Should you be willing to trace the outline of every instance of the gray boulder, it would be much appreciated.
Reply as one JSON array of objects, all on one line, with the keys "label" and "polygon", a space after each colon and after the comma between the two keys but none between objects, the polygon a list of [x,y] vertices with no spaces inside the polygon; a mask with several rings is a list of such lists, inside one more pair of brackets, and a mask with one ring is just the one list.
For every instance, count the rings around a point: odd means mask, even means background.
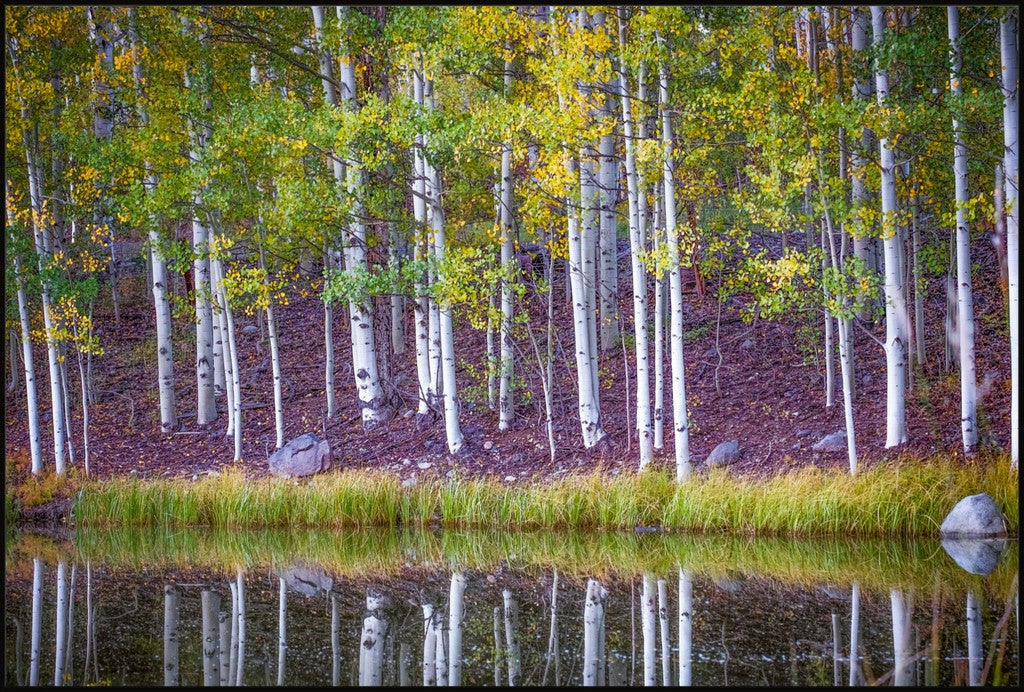
[{"label": "gray boulder", "polygon": [[734,463],[739,460],[741,454],[739,446],[737,441],[729,441],[718,444],[704,462],[707,467],[723,466]]},{"label": "gray boulder", "polygon": [[847,451],[847,442],[845,430],[840,430],[825,436],[820,440],[811,446],[814,451],[829,452]]},{"label": "gray boulder", "polygon": [[984,576],[993,572],[998,564],[1008,542],[1002,538],[992,539],[986,539],[946,538],[941,541],[942,546],[947,553],[961,568],[970,573]]},{"label": "gray boulder", "polygon": [[965,497],[956,504],[941,524],[939,531],[941,538],[980,538],[1006,536],[1008,532],[1004,517],[994,499],[985,492]]},{"label": "gray boulder", "polygon": [[333,586],[333,579],[322,570],[299,563],[284,571],[278,572],[278,576],[284,579],[287,589],[306,596],[314,596],[321,592],[328,592]]},{"label": "gray boulder", "polygon": [[307,476],[332,468],[332,459],[329,443],[313,433],[306,433],[291,440],[281,448],[273,452],[268,458],[268,462],[271,473],[286,478]]}]

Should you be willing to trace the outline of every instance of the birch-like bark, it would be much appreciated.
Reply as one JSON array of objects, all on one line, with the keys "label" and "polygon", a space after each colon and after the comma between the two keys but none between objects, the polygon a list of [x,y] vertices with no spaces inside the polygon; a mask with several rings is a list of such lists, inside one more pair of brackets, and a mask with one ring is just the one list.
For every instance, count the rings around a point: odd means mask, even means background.
[{"label": "birch-like bark", "polygon": [[[211,304],[209,240],[212,236],[208,227],[200,218],[203,205],[205,186],[201,184],[193,191],[192,206],[192,238],[194,289],[194,303],[196,315],[196,360],[197,424],[205,425],[215,420],[217,415],[214,393],[213,350],[213,329]],[[193,162],[199,162],[203,157],[203,151],[212,134],[212,129],[207,122],[194,122],[189,118],[188,128],[191,151],[190,158]],[[195,84],[197,75],[190,75],[187,67],[184,72],[184,83],[187,90],[198,86],[203,91],[203,111],[208,112],[212,106],[208,89],[210,75],[208,62],[204,62],[203,66],[199,68],[199,85]],[[203,52],[208,48],[208,31],[203,30],[199,38]],[[188,20],[183,17],[182,23],[188,31]]]},{"label": "birch-like bark", "polygon": [[968,681],[969,686],[980,686],[982,682],[983,644],[981,614],[978,598],[973,588],[968,588],[967,593],[966,616],[967,643]]},{"label": "birch-like bark", "polygon": [[[512,151],[511,142],[507,141],[502,144],[500,184],[500,256],[502,269],[501,302],[499,389],[498,401],[499,407],[499,430],[504,431],[509,429],[514,418],[514,396],[513,387],[514,365],[514,346],[512,338],[514,293],[511,284],[517,273],[518,261],[513,256],[512,200],[513,196],[511,163]],[[506,100],[510,98],[512,78],[512,63],[506,59],[504,67],[504,95]]]},{"label": "birch-like bark", "polygon": [[[268,302],[265,312],[267,320],[268,341],[270,346],[273,384],[275,431],[276,435],[276,450],[284,446],[283,390],[283,385],[280,359],[279,336],[273,302],[272,300]],[[260,268],[266,271],[265,255],[262,237],[259,246],[259,258]],[[262,217],[259,222],[262,229]]]},{"label": "birch-like bark", "polygon": [[201,633],[202,638],[203,686],[218,686],[220,682],[220,643],[219,620],[220,597],[218,593],[204,588],[201,593],[202,628]]},{"label": "birch-like bark", "polygon": [[[886,333],[885,346],[887,383],[886,406],[886,449],[908,442],[905,413],[907,323],[906,302],[901,279],[901,248],[896,227],[897,204],[896,200],[894,152],[887,137],[880,137],[881,195],[882,199],[883,241],[885,264],[885,309]],[[871,5],[873,40],[876,51],[884,46],[884,32],[886,28],[885,8]],[[875,75],[877,98],[880,107],[887,107],[889,91],[888,71],[882,68],[881,63],[875,59]]]},{"label": "birch-like bark", "polygon": [[859,685],[859,632],[860,610],[860,595],[859,582],[854,581],[851,588],[850,642],[850,650],[849,659],[850,665],[849,684],[850,688]]},{"label": "birch-like bark", "polygon": [[[864,154],[869,151],[873,134],[869,128],[863,128],[860,138],[860,147],[854,147],[851,156],[853,205],[855,210],[866,206],[869,201],[865,170],[868,163]],[[852,11],[851,34],[851,45],[855,56],[864,52],[868,46],[868,18],[862,7],[854,7]],[[872,245],[872,239],[862,229],[853,235],[854,254],[870,269],[874,268]],[[855,100],[863,105],[870,98],[871,84],[869,77],[863,79],[855,78],[852,88],[852,93]],[[862,318],[867,318],[867,307],[861,313]]]},{"label": "birch-like bark", "polygon": [[668,78],[666,68],[662,65],[659,71],[659,107],[661,111],[664,160],[664,200],[665,232],[668,244],[670,291],[671,329],[670,343],[672,382],[674,444],[676,464],[676,481],[681,482],[691,475],[691,466],[688,434],[689,426],[686,406],[683,350],[683,309],[678,236],[675,227],[675,202],[671,120],[668,105]]},{"label": "birch-like bark", "polygon": [[[162,252],[157,219],[150,219],[150,229],[148,233],[149,259],[151,270],[151,288],[154,300],[157,342],[157,362],[161,425],[162,432],[168,433],[177,427],[176,400],[174,388],[172,326],[168,297],[167,270],[166,262]],[[138,113],[143,129],[149,125],[148,113],[144,105],[146,97],[143,86],[143,76],[141,60],[137,56],[133,61],[133,80],[139,100]],[[129,12],[129,27],[132,53],[138,52],[137,23],[137,12],[133,7]],[[146,173],[144,183],[147,194],[152,195],[156,191],[157,178],[149,162],[145,162]]]},{"label": "birch-like bark", "polygon": [[894,654],[893,685],[898,686],[912,686],[915,672],[912,637],[913,630],[912,623],[912,596],[906,595],[899,589],[890,589]]},{"label": "birch-like bark", "polygon": [[384,639],[387,623],[383,618],[381,609],[384,604],[383,596],[371,590],[367,595],[359,652],[359,686],[381,686]]},{"label": "birch-like bark", "polygon": [[436,681],[436,686],[448,686],[448,666],[445,647],[446,643],[444,632],[444,619],[442,613],[437,611],[433,620],[435,644],[435,658],[434,662]]},{"label": "birch-like bark", "polygon": [[645,572],[642,577],[641,608],[641,626],[643,645],[643,658],[644,686],[656,686],[656,616],[657,612],[655,582],[653,576]]},{"label": "birch-like bark", "polygon": [[[64,474],[66,470],[65,428],[64,399],[61,383],[60,363],[58,357],[58,346],[54,338],[55,333],[52,316],[51,281],[44,279],[41,283],[41,295],[47,344],[55,465],[55,470],[58,475]],[[27,130],[23,130],[23,138],[28,173],[33,230],[39,270],[41,274],[49,263],[52,250],[51,230],[44,227],[42,178],[33,151],[32,143]],[[25,123],[30,122],[27,110],[22,107],[21,112]]]},{"label": "birch-like bark", "polygon": [[[962,442],[966,456],[973,454],[978,435],[976,409],[977,394],[975,366],[973,293],[971,283],[970,235],[966,213],[966,206],[969,196],[967,185],[967,151],[964,142],[962,123],[954,113],[953,120],[954,142],[954,176],[956,203],[957,288],[960,346],[960,373]],[[957,6],[947,6],[947,21],[951,60],[950,87],[955,100],[962,94],[959,13]]]},{"label": "birch-like bark", "polygon": [[[451,305],[438,305],[438,325],[440,345],[443,405],[447,443],[450,454],[458,454],[464,446],[464,439],[460,429],[459,412],[455,374],[455,356]],[[441,197],[440,176],[437,170],[428,160],[424,159],[424,164],[428,185],[428,205],[431,210],[430,215],[434,255],[440,267],[445,255],[445,231],[443,205]],[[432,81],[427,79],[424,91],[424,99],[428,110],[435,110]]]},{"label": "birch-like bark", "polygon": [[422,667],[424,687],[434,686],[436,681],[436,668],[435,663],[437,646],[434,624],[434,609],[432,604],[422,604],[423,616],[423,628],[424,634]]},{"label": "birch-like bark", "polygon": [[[598,181],[599,233],[600,260],[599,265],[600,345],[602,351],[607,351],[614,347],[619,337],[617,242],[616,232],[615,203],[617,195],[617,174],[618,164],[613,132],[609,131],[601,136],[598,146],[599,162]],[[611,94],[615,91],[613,84],[601,84],[605,94],[603,107],[599,114],[610,123],[614,121],[615,109]],[[600,32],[604,26],[604,12],[594,14],[594,29]]]},{"label": "birch-like bark", "polygon": [[461,686],[463,625],[465,618],[464,594],[466,586],[465,576],[460,572],[453,572],[451,577],[449,597],[449,637],[448,656],[449,666],[448,677],[450,686]]},{"label": "birch-like bark", "polygon": [[36,557],[33,560],[33,576],[32,607],[30,641],[29,685],[34,687],[39,685],[39,678],[41,654],[43,591],[44,583],[44,564],[42,558]]},{"label": "birch-like bark", "polygon": [[[427,414],[436,402],[440,359],[437,306],[429,297],[427,289],[434,279],[434,269],[428,269],[425,283],[421,280],[415,283],[416,299],[414,309],[416,328],[417,373],[419,382],[419,401],[418,414]],[[413,150],[413,204],[414,216],[417,226],[414,255],[415,261],[427,261],[432,255],[432,247],[429,240],[427,195],[428,183],[424,154],[425,136],[422,132],[416,132]],[[423,112],[425,87],[422,70],[413,70],[413,97],[418,114]]]},{"label": "birch-like bark", "polygon": [[339,594],[332,592],[330,596],[331,604],[331,642],[332,664],[332,686],[336,687],[340,685],[341,666],[341,645],[340,641],[341,633],[340,604],[340,598]]},{"label": "birch-like bark", "polygon": [[55,641],[54,686],[62,686],[64,682],[64,676],[63,672],[68,621],[68,602],[66,566],[63,560],[59,560],[57,566],[56,594]]},{"label": "birch-like bark", "polygon": [[[627,75],[626,66],[622,63],[620,74],[620,92],[625,150],[625,163],[630,240],[636,371],[636,426],[638,438],[639,470],[643,471],[651,462],[653,455],[653,443],[648,363],[647,316],[647,266],[641,259],[646,250],[645,227],[639,211],[640,188],[638,184],[636,167],[632,107]],[[618,14],[620,52],[625,50],[626,36],[625,8],[619,7]]]},{"label": "birch-like bark", "polygon": [[[405,322],[404,318],[406,295],[395,292],[390,296],[391,310],[391,343],[392,353],[396,355],[404,354],[406,349],[405,342]],[[397,273],[404,261],[402,246],[399,235],[393,222],[389,222],[388,226],[389,234],[389,267]]]},{"label": "birch-like bark", "polygon": [[550,610],[551,616],[547,651],[545,657],[545,666],[541,686],[548,686],[548,673],[553,661],[554,664],[554,677],[553,682],[555,686],[560,686],[560,657],[557,618],[558,608],[557,604],[558,588],[558,574],[556,568],[553,573]]},{"label": "birch-like bark", "polygon": [[584,609],[584,623],[583,686],[598,686],[601,665],[600,658],[600,630],[603,619],[603,604],[607,594],[607,589],[593,579],[588,579]]},{"label": "birch-like bark", "polygon": [[1019,163],[1018,82],[1019,41],[1018,34],[1019,10],[1006,12],[1000,22],[1000,35],[1002,74],[1004,141],[1004,180],[1006,211],[1006,239],[1011,371],[1011,443],[1010,448],[1011,468],[1017,469],[1020,445],[1020,387],[1021,373],[1019,319],[1019,188],[1018,167]]},{"label": "birch-like bark", "polygon": [[678,623],[679,635],[679,686],[692,686],[692,629],[693,615],[692,574],[680,566],[678,579],[679,599]]},{"label": "birch-like bark", "polygon": [[658,609],[660,628],[660,636],[663,686],[671,686],[671,657],[669,637],[669,623],[668,606],[667,583],[664,579],[659,579],[657,583],[658,593]]},{"label": "birch-like bark", "polygon": [[243,424],[240,374],[233,312],[223,283],[224,279],[223,262],[219,259],[213,259],[212,264],[212,271],[216,298],[223,318],[223,329],[226,336],[227,353],[228,357],[226,363],[230,370],[225,374],[231,378],[231,395],[229,401],[231,405],[232,411],[229,433],[233,435],[234,445],[234,461],[240,460],[242,452],[242,438]]},{"label": "birch-like bark", "polygon": [[285,668],[287,645],[286,623],[287,601],[287,587],[284,578],[279,578],[278,634],[277,686],[283,686],[285,677]]},{"label": "birch-like bark", "polygon": [[518,632],[519,626],[519,605],[509,589],[504,589],[502,593],[504,609],[505,649],[508,670],[508,686],[519,686],[521,681],[521,652]]},{"label": "birch-like bark", "polygon": [[43,468],[39,422],[39,416],[33,358],[30,322],[28,308],[28,300],[20,257],[15,256],[14,261],[15,273],[18,279],[17,297],[18,301],[22,352],[23,359],[31,455],[31,470],[34,475],[41,473]]},{"label": "birch-like bark", "polygon": [[237,673],[239,661],[238,655],[239,651],[238,643],[239,641],[239,593],[237,584],[233,581],[228,582],[231,594],[230,633],[229,655],[226,680],[224,684],[233,686],[237,684]]},{"label": "birch-like bark", "polygon": [[230,672],[231,642],[231,632],[230,613],[221,609],[218,613],[219,639],[219,672],[220,686],[227,686]]}]

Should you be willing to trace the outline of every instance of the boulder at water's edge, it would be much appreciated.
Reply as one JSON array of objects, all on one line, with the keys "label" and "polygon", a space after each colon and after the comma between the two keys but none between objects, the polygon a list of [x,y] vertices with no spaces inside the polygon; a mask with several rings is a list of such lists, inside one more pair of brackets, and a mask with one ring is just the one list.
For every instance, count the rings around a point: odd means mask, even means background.
[{"label": "boulder at water's edge", "polygon": [[273,474],[287,478],[294,477],[308,476],[331,468],[332,462],[330,447],[328,442],[313,433],[306,433],[289,441],[281,448],[274,451],[268,458],[269,469]]}]

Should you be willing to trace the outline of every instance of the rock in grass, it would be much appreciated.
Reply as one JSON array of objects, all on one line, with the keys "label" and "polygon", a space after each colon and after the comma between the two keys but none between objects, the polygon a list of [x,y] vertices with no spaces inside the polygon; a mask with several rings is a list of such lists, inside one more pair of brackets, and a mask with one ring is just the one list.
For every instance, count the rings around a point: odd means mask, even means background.
[{"label": "rock in grass", "polygon": [[981,538],[1006,536],[1008,532],[1006,523],[1002,513],[994,499],[985,492],[963,498],[955,505],[941,524],[939,531],[941,538]]},{"label": "rock in grass", "polygon": [[941,541],[942,546],[947,553],[961,568],[970,573],[984,576],[993,572],[998,564],[1007,545],[1007,541],[1001,538],[989,539],[967,538],[946,538]]},{"label": "rock in grass", "polygon": [[812,447],[813,451],[832,452],[847,451],[847,443],[845,430],[841,430],[827,435],[813,445]]},{"label": "rock in grass", "polygon": [[703,464],[708,467],[724,466],[734,463],[739,460],[741,453],[740,448],[737,441],[730,441],[721,443],[714,448]]},{"label": "rock in grass", "polygon": [[314,433],[306,433],[291,440],[281,448],[273,452],[268,458],[269,469],[273,474],[286,478],[308,476],[332,468],[332,459],[329,443]]}]

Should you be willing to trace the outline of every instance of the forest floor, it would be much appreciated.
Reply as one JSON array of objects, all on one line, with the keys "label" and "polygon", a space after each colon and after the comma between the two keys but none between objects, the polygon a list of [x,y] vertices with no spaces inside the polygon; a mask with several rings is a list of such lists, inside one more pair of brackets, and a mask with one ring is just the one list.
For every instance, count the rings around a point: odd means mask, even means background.
[{"label": "forest floor", "polygon": [[[498,415],[486,405],[486,383],[479,377],[486,352],[484,333],[457,318],[456,333],[462,428],[468,448],[458,456],[448,455],[442,420],[425,423],[416,416],[415,348],[411,308],[407,313],[405,354],[391,356],[385,368],[399,403],[395,417],[368,432],[362,429],[353,382],[346,310],[335,310],[338,414],[325,420],[323,307],[313,291],[295,295],[278,309],[286,440],[308,431],[327,437],[337,469],[372,469],[420,479],[443,478],[456,467],[460,476],[490,476],[509,482],[551,479],[597,469],[613,474],[636,470],[635,395],[628,243],[619,240],[621,328],[631,336],[601,356],[601,413],[611,443],[596,453],[583,449],[577,409],[572,317],[556,267],[555,322],[558,337],[553,386],[555,461],[550,461],[538,367],[528,340],[523,339],[515,367],[524,387],[517,391],[516,418],[511,430],[498,432]],[[685,367],[691,453],[698,464],[722,441],[737,440],[743,454],[731,471],[760,477],[806,466],[847,468],[847,452],[814,452],[810,446],[822,436],[844,428],[841,382],[836,358],[835,405],[826,409],[822,355],[823,318],[806,316],[748,322],[741,319],[742,302],[736,297],[719,305],[712,276],[702,298],[689,285],[684,297]],[[250,478],[268,475],[267,457],[275,442],[270,354],[254,316],[236,315],[244,416],[243,461],[233,462],[233,442],[225,434],[225,398],[218,396],[219,420],[204,427],[195,423],[194,333],[186,318],[175,318],[175,381],[180,421],[178,430],[162,435],[159,424],[154,316],[143,270],[122,277],[120,323],[115,325],[108,288],[102,289],[95,322],[105,353],[92,363],[96,403],[90,407],[90,468],[92,476],[193,477],[227,468],[241,468]],[[866,332],[883,337],[883,323],[855,331],[856,377],[855,432],[861,467],[938,453],[961,455],[959,372],[943,373],[944,276],[929,281],[925,314],[928,363],[916,370],[907,402],[908,444],[885,450],[885,375],[884,351]],[[981,443],[1006,448],[1009,438],[1009,356],[1005,300],[999,286],[996,256],[986,238],[976,242],[974,294]],[[5,448],[8,483],[28,474],[29,460],[24,384],[5,395]],[[34,348],[44,453],[52,448],[52,430],[44,348]],[[674,468],[669,358],[665,356],[665,448],[655,453],[655,468]],[[81,411],[73,394],[72,419],[77,467],[82,465]],[[543,350],[543,299],[533,297],[532,306],[539,345]]]}]

